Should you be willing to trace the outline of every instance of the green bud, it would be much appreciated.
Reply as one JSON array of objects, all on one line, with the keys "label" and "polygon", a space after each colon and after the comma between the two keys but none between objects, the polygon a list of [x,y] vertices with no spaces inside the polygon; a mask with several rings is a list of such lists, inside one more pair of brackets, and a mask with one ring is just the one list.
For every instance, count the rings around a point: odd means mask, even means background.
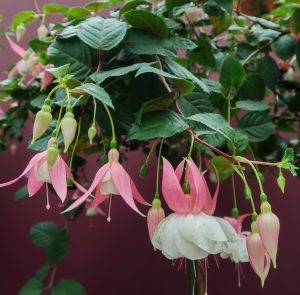
[{"label": "green bud", "polygon": [[142,164],[140,168],[139,175],[139,176],[143,178],[148,174],[149,168],[149,164],[146,162]]},{"label": "green bud", "polygon": [[44,105],[42,108],[36,115],[33,128],[33,134],[32,143],[33,143],[44,134],[47,129],[49,125],[52,120],[51,109],[49,105],[48,104],[44,104]]},{"label": "green bud", "polygon": [[189,183],[185,182],[184,182],[182,186],[182,187],[184,194],[190,194],[190,187]]},{"label": "green bud", "polygon": [[[253,212],[252,215],[252,221],[255,222],[257,220],[258,214],[255,212]],[[252,225],[251,224],[251,226],[252,226]]]},{"label": "green bud", "polygon": [[22,23],[21,23],[17,26],[16,31],[16,39],[18,42],[22,39],[26,32],[26,28],[24,24]]},{"label": "green bud", "polygon": [[250,200],[252,195],[252,193],[249,187],[247,186],[245,186],[244,189],[243,194],[244,192],[244,196],[246,200]]},{"label": "green bud", "polygon": [[117,141],[114,139],[113,139],[110,144],[111,149],[116,149],[117,147]]},{"label": "green bud", "polygon": [[260,172],[258,172],[259,177],[261,182],[263,183],[264,181],[264,175]]},{"label": "green bud", "polygon": [[251,222],[251,229],[252,233],[256,233],[257,231],[257,225],[256,221],[253,220],[252,224]]},{"label": "green bud", "polygon": [[90,141],[90,144],[93,144],[93,140],[96,135],[96,129],[95,125],[92,125],[88,130],[88,137]]},{"label": "green bud", "polygon": [[152,208],[156,209],[160,209],[161,207],[161,203],[160,199],[156,198],[154,198],[152,202]]},{"label": "green bud", "polygon": [[260,207],[261,211],[261,213],[267,213],[272,212],[271,206],[270,203],[269,204],[266,200],[264,203],[263,201]]},{"label": "green bud", "polygon": [[232,217],[237,218],[239,217],[239,209],[235,207],[236,208],[233,208],[231,213]]},{"label": "green bud", "polygon": [[277,179],[277,183],[283,194],[285,191],[286,180],[285,178],[281,172],[280,173]]},{"label": "green bud", "polygon": [[49,148],[48,147],[47,156],[47,160],[48,166],[49,168],[53,167],[53,166],[55,163],[59,154],[59,151],[57,147],[57,143],[55,140]]},{"label": "green bud", "polygon": [[261,193],[260,196],[260,201],[263,202],[267,202],[268,198],[266,194],[265,193]]},{"label": "green bud", "polygon": [[48,30],[45,24],[43,23],[42,23],[37,30],[38,38],[38,39],[42,41],[46,41],[47,40]]},{"label": "green bud", "polygon": [[73,141],[75,137],[76,133],[77,126],[77,122],[74,118],[74,116],[73,112],[68,109],[66,110],[68,110],[64,116],[64,117],[61,122],[61,129],[63,134],[64,142],[65,147],[64,152],[68,152],[67,151],[70,145]]}]

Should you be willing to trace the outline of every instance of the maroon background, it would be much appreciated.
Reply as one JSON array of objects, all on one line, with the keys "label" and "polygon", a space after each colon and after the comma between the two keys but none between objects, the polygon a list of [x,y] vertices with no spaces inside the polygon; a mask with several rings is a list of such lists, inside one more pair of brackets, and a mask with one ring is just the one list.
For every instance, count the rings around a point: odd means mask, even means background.
[{"label": "maroon background", "polygon": [[[184,269],[179,270],[159,253],[154,252],[147,235],[146,221],[127,207],[117,196],[113,201],[112,214],[112,223],[107,223],[104,217],[94,218],[92,227],[90,218],[82,217],[71,226],[71,236],[72,244],[70,252],[63,263],[59,265],[56,279],[71,278],[79,280],[85,287],[89,295],[97,295],[102,294],[113,295],[122,293],[134,295],[167,294],[181,295],[186,294],[186,278]],[[222,259],[220,269],[216,268],[214,260],[210,259],[208,294],[268,294],[300,294],[299,277],[299,246],[300,240],[299,225],[299,180],[289,177],[287,183],[287,190],[285,195],[281,194],[276,185],[276,179],[271,174],[266,176],[267,192],[273,204],[273,209],[278,215],[281,221],[281,231],[277,270],[271,269],[265,288],[261,290],[259,280],[248,265],[244,266],[246,278],[242,283],[242,288],[238,288],[233,264]],[[16,203],[12,201],[13,193],[25,183],[24,179],[17,184],[0,190],[0,198],[1,266],[0,275],[0,294],[14,295],[26,281],[42,265],[44,257],[43,251],[35,247],[30,240],[28,232],[32,224],[47,220],[52,220],[63,226],[63,218],[59,215],[60,209],[54,206],[60,202],[56,196],[51,196],[52,209],[48,212],[45,207],[45,195],[43,191],[30,200],[26,199]],[[7,152],[0,154],[0,181],[3,182],[16,177],[27,164],[33,154],[26,150],[25,143],[17,146],[17,151],[14,156]],[[137,171],[144,156],[140,153],[136,152],[129,155],[129,160],[125,165],[128,171],[134,178],[143,195],[150,201],[154,191],[154,178],[152,172],[145,181],[137,179]],[[5,24],[8,25],[15,13],[20,10],[33,8],[31,1],[10,0],[0,2],[0,13],[5,16]],[[221,216],[229,212],[232,200],[231,190],[228,183],[222,186],[218,211]],[[17,56],[6,47],[0,50],[0,71],[3,72],[6,67],[17,60]],[[89,173],[91,177],[96,171],[95,158],[90,159]],[[64,4],[80,5],[86,1],[56,1]],[[27,141],[29,132],[25,132],[25,141]],[[50,1],[38,1],[41,5]],[[242,188],[238,187],[239,197]],[[245,201],[244,206],[249,206]],[[26,43],[26,37],[22,44]]]}]

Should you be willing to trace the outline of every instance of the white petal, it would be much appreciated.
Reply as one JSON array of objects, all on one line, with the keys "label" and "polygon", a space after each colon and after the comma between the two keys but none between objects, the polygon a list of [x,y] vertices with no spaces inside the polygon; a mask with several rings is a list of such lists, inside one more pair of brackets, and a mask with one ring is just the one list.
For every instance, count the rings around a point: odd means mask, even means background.
[{"label": "white petal", "polygon": [[51,183],[49,172],[48,164],[47,163],[47,159],[40,164],[36,164],[34,167],[35,176],[37,180],[49,183]]},{"label": "white petal", "polygon": [[115,186],[112,179],[110,171],[108,170],[104,176],[100,184],[100,191],[102,195],[108,195],[113,194],[118,195],[120,194],[116,187]]}]

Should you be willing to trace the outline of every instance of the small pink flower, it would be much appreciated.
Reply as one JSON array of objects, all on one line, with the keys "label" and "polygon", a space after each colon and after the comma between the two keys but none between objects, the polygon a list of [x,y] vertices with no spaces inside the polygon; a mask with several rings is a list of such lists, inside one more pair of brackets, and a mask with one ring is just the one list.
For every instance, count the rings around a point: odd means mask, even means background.
[{"label": "small pink flower", "polygon": [[53,79],[52,75],[46,70],[53,67],[53,65],[47,65],[45,66],[39,63],[35,54],[36,53],[31,53],[28,57],[26,51],[13,41],[7,37],[9,45],[14,52],[21,57],[21,60],[17,62],[15,66],[11,70],[8,74],[8,78],[18,74],[30,77],[26,85],[31,85],[35,79],[40,78],[41,80],[41,90],[43,90],[49,86]]},{"label": "small pink flower", "polygon": [[259,233],[257,231],[257,227],[256,222],[253,222],[251,226],[252,228],[252,232],[248,237],[246,242],[249,256],[250,263],[252,267],[256,274],[260,277],[262,285],[263,288],[264,284],[264,283],[269,271],[271,263],[271,260],[265,248]]},{"label": "small pink flower", "polygon": [[278,217],[273,213],[272,213],[270,204],[267,202],[263,202],[261,205],[261,212],[257,219],[257,229],[266,250],[271,258],[274,268],[276,268],[276,259],[278,247],[278,243],[280,227],[280,223]]},{"label": "small pink flower", "polygon": [[165,217],[165,213],[162,207],[161,206],[161,201],[157,198],[155,198],[152,203],[152,206],[148,212],[147,217],[147,222],[150,240],[152,239],[156,229],[158,225]]},{"label": "small pink flower", "polygon": [[[82,191],[85,192],[86,190],[79,184],[75,181],[68,166],[59,154],[58,157],[53,167],[49,169],[47,162],[47,151],[44,151],[35,155],[31,160],[21,175],[14,179],[8,182],[0,184],[0,188],[1,187],[12,185],[28,173],[29,173],[27,186],[29,197],[31,197],[37,193],[40,190],[44,183],[48,184],[52,184],[55,191],[61,200],[61,203],[65,201],[67,193],[67,184],[66,177],[70,178],[73,183]],[[51,208],[50,207],[48,197],[48,191],[47,194],[47,209]]]},{"label": "small pink flower", "polygon": [[2,119],[4,115],[4,112],[0,106],[0,119]]},{"label": "small pink flower", "polygon": [[[84,194],[77,200],[66,210],[63,212],[67,212],[77,207],[85,201],[96,188],[95,198],[93,202],[93,206],[97,206],[107,199],[112,195],[120,195],[130,208],[137,212],[141,215],[144,216],[139,210],[135,204],[134,200],[144,205],[150,205],[143,198],[138,191],[135,185],[130,177],[123,167],[119,162],[119,152],[114,148],[109,151],[108,156],[109,162],[101,167],[98,171],[88,191]],[[110,221],[110,213],[108,219]]]}]

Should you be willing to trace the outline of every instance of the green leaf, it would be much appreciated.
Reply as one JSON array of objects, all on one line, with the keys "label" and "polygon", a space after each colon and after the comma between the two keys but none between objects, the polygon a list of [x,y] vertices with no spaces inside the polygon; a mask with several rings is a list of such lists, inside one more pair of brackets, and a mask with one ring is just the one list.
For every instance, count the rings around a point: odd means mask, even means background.
[{"label": "green leaf", "polygon": [[62,261],[68,252],[70,245],[69,235],[68,230],[64,229],[57,233],[57,234],[47,249],[47,263],[52,266]]},{"label": "green leaf", "polygon": [[83,7],[86,9],[96,14],[110,7],[111,5],[110,1],[93,1],[88,3]]},{"label": "green leaf", "polygon": [[30,278],[23,287],[18,293],[18,295],[41,295],[43,291],[43,282],[36,278]]},{"label": "green leaf", "polygon": [[269,109],[270,108],[269,105],[267,105],[263,103],[257,101],[249,100],[241,100],[236,102],[236,107],[244,110],[251,111],[264,111]]},{"label": "green leaf", "polygon": [[97,16],[98,17],[92,17],[82,22],[78,25],[73,27],[69,27],[65,30],[64,30],[60,36],[60,38],[68,38],[72,37],[77,36],[85,43],[91,47],[96,49],[100,49],[109,50],[117,46],[123,39],[126,33],[127,28],[125,23],[120,21],[116,19],[109,18],[105,19]]},{"label": "green leaf", "polygon": [[66,15],[69,20],[85,19],[91,16],[91,12],[88,9],[84,8],[77,6],[79,7],[72,7],[68,10],[67,15]]},{"label": "green leaf", "polygon": [[[244,130],[237,128],[236,127],[233,131],[232,136],[232,142],[236,150],[236,151],[240,152],[245,150],[247,148],[249,141],[248,135],[247,134]],[[230,145],[229,146],[230,148]]]},{"label": "green leaf", "polygon": [[48,264],[44,264],[39,270],[38,268],[38,272],[37,270],[34,276],[36,278],[43,281],[46,277],[48,273],[49,269],[50,271],[50,266]]},{"label": "green leaf", "polygon": [[227,10],[228,13],[231,13],[233,8],[233,1],[231,0],[215,0],[215,2],[226,10]]},{"label": "green leaf", "polygon": [[294,161],[294,150],[291,148],[287,148],[285,151],[285,152],[281,161],[277,166],[280,168],[286,169],[290,171],[293,176],[297,176],[297,171],[295,170],[300,169],[292,164]]},{"label": "green leaf", "polygon": [[42,222],[32,226],[30,230],[30,235],[33,242],[36,246],[42,247],[46,247],[46,248],[50,246],[56,237],[58,233],[58,229],[56,224],[51,222]]},{"label": "green leaf", "polygon": [[24,186],[16,192],[15,192],[13,200],[16,201],[22,200],[23,199],[27,197],[28,195],[27,185]]},{"label": "green leaf", "polygon": [[122,14],[123,14],[131,10],[135,9],[139,6],[143,5],[144,6],[151,6],[151,3],[147,1],[141,0],[134,0],[132,1],[131,1],[125,4],[124,5],[120,10],[119,13]]},{"label": "green leaf", "polygon": [[87,294],[84,288],[79,282],[72,280],[66,279],[68,280],[65,280],[59,281],[56,287],[51,293],[51,295],[85,295]]},{"label": "green leaf", "polygon": [[19,24],[20,25],[22,22],[24,25],[28,25],[32,23],[36,20],[38,19],[38,15],[33,11],[19,11],[15,16],[12,21],[11,26],[12,31],[15,31]]},{"label": "green leaf", "polygon": [[150,112],[162,110],[169,108],[172,104],[175,98],[175,93],[173,92],[171,93],[169,93],[161,97],[147,101],[148,102],[144,103],[141,109],[138,114],[137,121],[140,125],[142,116],[143,115]]},{"label": "green leaf", "polygon": [[100,84],[108,78],[113,77],[117,77],[125,75],[138,70],[142,67],[145,66],[149,66],[153,63],[137,63],[129,66],[123,67],[122,67],[106,71],[100,71],[93,73],[90,77],[92,80],[98,84]]},{"label": "green leaf", "polygon": [[193,115],[187,118],[187,119],[198,122],[211,129],[219,133],[231,141],[232,141],[233,128],[232,130],[232,128],[224,118],[224,117],[219,114],[211,113],[202,113],[204,114],[199,114]]},{"label": "green leaf", "polygon": [[284,35],[274,42],[273,46],[276,54],[282,59],[284,60],[289,59],[293,57],[296,51],[296,40],[290,35]]},{"label": "green leaf", "polygon": [[261,100],[264,98],[266,89],[264,79],[259,75],[254,73],[250,73],[252,74],[247,75],[245,79],[241,85],[238,90],[238,98],[244,100]]},{"label": "green leaf", "polygon": [[33,39],[28,42],[29,47],[34,51],[38,53],[38,52],[42,52],[47,51],[47,50],[49,46],[49,42],[47,42],[37,39]]},{"label": "green leaf", "polygon": [[134,140],[132,139],[141,140],[147,140],[159,137],[163,138],[167,138],[172,136],[178,133],[180,133],[189,128],[188,124],[185,121],[181,116],[174,112],[167,110],[159,111],[148,113],[144,115],[142,121],[142,125],[139,124],[138,121],[135,122],[129,132],[128,136],[128,140]]},{"label": "green leaf", "polygon": [[264,80],[266,84],[270,89],[274,88],[280,73],[276,63],[271,57],[267,56],[262,59],[259,60],[257,64],[257,72]]},{"label": "green leaf", "polygon": [[297,35],[298,34],[300,33],[300,21],[299,23],[300,15],[300,8],[296,8],[290,19],[290,25],[292,29],[292,32]]},{"label": "green leaf", "polygon": [[197,62],[197,63],[206,67],[214,67],[216,63],[216,61],[212,48],[206,43],[203,42],[199,44],[197,48],[191,51],[189,56],[190,58],[191,59]]},{"label": "green leaf", "polygon": [[69,7],[64,5],[59,4],[55,4],[49,3],[51,4],[45,4],[43,7],[43,12],[45,15],[50,14],[59,14],[66,15],[69,9]]},{"label": "green leaf", "polygon": [[234,170],[232,167],[232,162],[225,158],[220,156],[216,156],[210,160],[210,163],[217,169],[219,176],[221,182],[222,182],[232,175],[232,174]]},{"label": "green leaf", "polygon": [[300,66],[300,40],[298,40],[296,47],[296,57],[298,64],[299,68]]},{"label": "green leaf", "polygon": [[82,42],[76,38],[65,40],[57,40],[52,43],[48,49],[48,53],[49,61],[53,63],[56,67],[63,66],[70,63],[69,74],[75,75],[73,77],[79,80],[86,77],[90,71],[91,63],[91,55],[90,48]]},{"label": "green leaf", "polygon": [[179,98],[178,103],[179,106],[184,115],[184,116],[188,117],[199,113],[212,113],[213,111],[213,107],[209,98],[208,94],[204,92],[194,92],[190,94]]},{"label": "green leaf", "polygon": [[167,25],[163,18],[155,14],[145,10],[133,10],[126,13],[125,14],[125,20],[131,25],[136,28],[144,30],[152,33],[159,36],[160,37],[165,38],[168,36],[169,32]]},{"label": "green leaf", "polygon": [[87,83],[83,85],[75,88],[72,90],[83,91],[88,94],[94,97],[101,102],[110,107],[114,109],[114,107],[110,98],[109,94],[101,87],[95,84],[89,83]]},{"label": "green leaf", "polygon": [[230,55],[227,55],[224,59],[221,68],[220,79],[220,83],[224,86],[222,87],[228,88],[235,87],[239,85],[243,79],[245,74],[243,67],[239,61],[234,57]]},{"label": "green leaf", "polygon": [[247,134],[250,142],[260,142],[266,139],[271,135],[273,130],[275,126],[274,125],[270,120],[268,115],[264,112],[250,112],[243,116],[239,122],[238,127],[244,130]]},{"label": "green leaf", "polygon": [[176,76],[183,79],[190,80],[194,83],[204,92],[208,93],[210,92],[208,88],[205,83],[198,78],[185,68],[176,62],[170,59],[169,58],[166,62],[167,65],[171,72]]},{"label": "green leaf", "polygon": [[189,0],[166,0],[166,8],[169,10],[173,9],[174,7],[183,5],[192,2]]},{"label": "green leaf", "polygon": [[62,77],[66,76],[68,70],[70,66],[70,64],[66,64],[60,67],[52,68],[46,70],[53,75],[56,79],[58,79]]}]

